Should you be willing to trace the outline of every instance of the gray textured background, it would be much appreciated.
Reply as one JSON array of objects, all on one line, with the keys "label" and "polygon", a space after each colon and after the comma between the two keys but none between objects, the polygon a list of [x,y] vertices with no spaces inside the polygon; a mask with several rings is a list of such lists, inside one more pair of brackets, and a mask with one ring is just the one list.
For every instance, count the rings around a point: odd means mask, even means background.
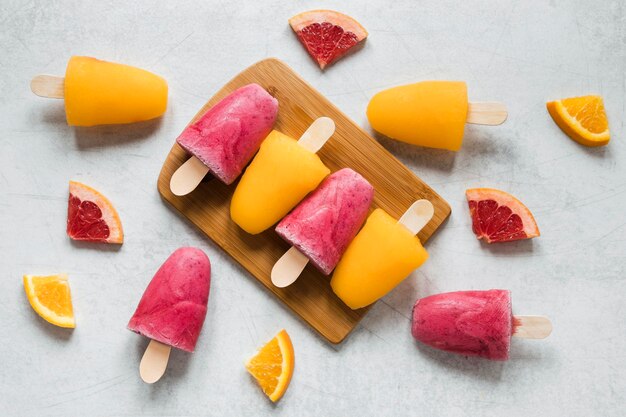
[{"label": "gray textured background", "polygon": [[[512,416],[623,416],[626,408],[626,257],[626,181],[624,128],[626,85],[626,8],[622,1],[367,1],[277,1],[239,2],[221,1],[101,2],[0,0],[0,231],[0,332],[0,416],[210,415],[355,416],[383,415]],[[432,259],[375,307],[342,346],[331,346],[311,331],[232,261],[161,201],[156,190],[156,176],[176,136],[207,99],[242,68],[271,55],[282,59],[367,130],[365,106],[376,90],[423,79],[466,79],[471,100],[497,100],[508,104],[510,119],[501,127],[469,127],[460,153],[424,149],[384,140],[382,144],[449,201],[454,212],[448,222],[427,246]],[[511,361],[500,363],[451,355],[415,345],[409,333],[411,307],[416,298],[445,290],[504,288],[512,290],[514,311],[520,314],[546,314],[554,320],[555,332],[545,341],[513,341]],[[150,278],[164,259],[181,244],[203,247],[213,261],[213,283],[207,320],[195,354],[174,352],[166,376],[154,387],[141,383],[136,367],[147,341],[124,328]],[[62,102],[36,98],[27,87],[31,76],[40,73],[63,74],[68,57],[83,54],[144,67],[168,79],[171,103],[162,122],[138,126],[73,129],[65,125]],[[358,18],[371,34],[365,48],[322,73],[310,60],[288,27],[287,19],[298,12],[321,7],[338,9]],[[534,240],[489,247],[474,240],[463,191],[476,185],[499,188],[517,195],[534,213],[543,236]],[[127,233],[122,249],[71,243],[64,233],[68,179],[81,180],[104,192],[117,206]],[[587,150],[562,135],[545,110],[546,100],[592,93],[604,95],[613,138],[608,147]],[[243,369],[243,361],[280,328],[287,328],[294,341],[298,362],[292,383],[281,403],[272,407]],[[20,280],[24,273],[44,274],[63,271],[69,274],[77,321],[74,332],[51,327],[30,310]]]}]

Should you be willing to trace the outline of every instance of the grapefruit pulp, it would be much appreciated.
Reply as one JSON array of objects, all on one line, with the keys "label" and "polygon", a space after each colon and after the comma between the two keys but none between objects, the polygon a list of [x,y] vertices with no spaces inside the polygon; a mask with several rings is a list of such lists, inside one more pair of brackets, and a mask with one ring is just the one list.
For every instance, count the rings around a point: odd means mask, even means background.
[{"label": "grapefruit pulp", "polygon": [[364,27],[354,19],[344,14],[330,10],[311,10],[297,15],[288,20],[290,25],[312,58],[316,60],[322,70],[327,66],[343,56],[351,49],[364,40],[369,35]]},{"label": "grapefruit pulp", "polygon": [[484,239],[489,243],[510,241],[533,238],[541,235],[532,214],[524,204],[508,193],[499,190],[486,188],[466,189],[466,195],[472,220],[472,229],[478,239]]},{"label": "grapefruit pulp", "polygon": [[115,243],[119,244],[123,243],[123,233],[121,221],[117,212],[109,200],[96,190],[84,184],[70,180],[70,190],[68,203],[67,234],[71,239],[92,242]]}]

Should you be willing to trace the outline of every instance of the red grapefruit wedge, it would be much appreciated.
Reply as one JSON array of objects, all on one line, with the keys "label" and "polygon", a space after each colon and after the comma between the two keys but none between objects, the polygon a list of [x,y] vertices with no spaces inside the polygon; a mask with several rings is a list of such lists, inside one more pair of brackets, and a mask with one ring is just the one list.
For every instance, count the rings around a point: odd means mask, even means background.
[{"label": "red grapefruit wedge", "polygon": [[75,240],[94,242],[113,243],[119,244],[123,243],[123,231],[121,222],[117,212],[109,200],[96,190],[84,184],[70,180],[70,191],[68,205],[67,232],[68,236]]},{"label": "red grapefruit wedge", "polygon": [[344,55],[367,37],[368,33],[362,25],[354,19],[344,14],[330,10],[314,10],[301,13],[289,19],[290,25],[312,58],[316,60],[322,70],[324,68]]},{"label": "red grapefruit wedge", "polygon": [[508,193],[499,190],[486,188],[466,189],[466,194],[472,219],[472,229],[478,239],[484,239],[489,243],[510,241],[533,238],[541,235],[532,214],[524,204]]}]

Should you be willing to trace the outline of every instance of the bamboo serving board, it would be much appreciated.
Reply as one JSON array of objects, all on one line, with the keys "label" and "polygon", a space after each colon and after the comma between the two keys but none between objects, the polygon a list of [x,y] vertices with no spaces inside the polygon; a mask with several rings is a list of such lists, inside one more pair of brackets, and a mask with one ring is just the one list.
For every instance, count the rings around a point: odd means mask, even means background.
[{"label": "bamboo serving board", "polygon": [[[248,83],[258,83],[279,101],[278,119],[274,128],[297,139],[315,119],[322,116],[331,117],[336,123],[336,132],[318,154],[322,160],[333,172],[341,168],[350,167],[365,177],[376,188],[372,209],[380,207],[397,218],[417,199],[429,199],[436,209],[433,218],[418,235],[422,242],[426,241],[450,214],[450,207],[442,198],[343,113],[302,79],[284,63],[276,59],[266,59],[251,66],[235,77],[210,99],[194,118],[192,122],[229,93]],[[175,143],[166,159],[158,179],[158,189],[162,197],[186,217],[246,269],[261,283],[319,333],[332,343],[340,343],[367,313],[369,307],[353,311],[334,295],[329,284],[329,279],[312,266],[307,266],[295,284],[282,289],[272,286],[270,275],[273,264],[291,247],[271,229],[254,236],[242,231],[230,218],[230,201],[237,183],[228,186],[209,176],[190,194],[180,197],[173,195],[169,187],[171,176],[190,156]]]}]

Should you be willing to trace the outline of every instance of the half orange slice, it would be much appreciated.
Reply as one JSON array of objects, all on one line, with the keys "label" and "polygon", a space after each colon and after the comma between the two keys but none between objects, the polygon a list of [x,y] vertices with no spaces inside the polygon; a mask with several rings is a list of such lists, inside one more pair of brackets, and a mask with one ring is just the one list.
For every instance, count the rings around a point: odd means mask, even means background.
[{"label": "half orange slice", "polygon": [[594,147],[608,144],[610,137],[608,122],[604,106],[603,100],[601,96],[584,96],[558,100],[547,103],[547,108],[549,113],[555,122],[561,129],[565,133],[572,139],[583,145]]},{"label": "half orange slice", "polygon": [[75,328],[75,322],[68,279],[65,274],[55,274],[57,275],[44,276],[24,275],[23,279],[26,295],[33,309],[43,318],[50,323],[61,327],[70,328]]},{"label": "half orange slice", "polygon": [[271,340],[260,349],[256,355],[249,359],[245,365],[247,370],[255,379],[272,402],[276,402],[283,396],[287,389],[292,378],[295,362],[295,358],[293,346],[290,338],[286,331],[283,329]]}]

